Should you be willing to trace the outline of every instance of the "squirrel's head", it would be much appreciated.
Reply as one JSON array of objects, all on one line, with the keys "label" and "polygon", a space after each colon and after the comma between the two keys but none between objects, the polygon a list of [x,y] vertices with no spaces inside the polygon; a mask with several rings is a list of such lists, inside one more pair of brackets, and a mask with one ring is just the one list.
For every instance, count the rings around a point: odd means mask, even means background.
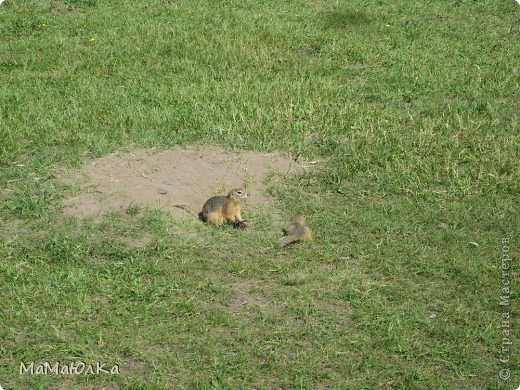
[{"label": "squirrel's head", "polygon": [[232,189],[228,194],[228,198],[232,198],[238,200],[246,199],[247,197],[247,190],[246,192],[245,188],[238,188],[236,189]]},{"label": "squirrel's head", "polygon": [[300,212],[294,215],[296,216],[293,217],[293,221],[301,224],[304,225],[306,224],[306,217],[304,213]]}]

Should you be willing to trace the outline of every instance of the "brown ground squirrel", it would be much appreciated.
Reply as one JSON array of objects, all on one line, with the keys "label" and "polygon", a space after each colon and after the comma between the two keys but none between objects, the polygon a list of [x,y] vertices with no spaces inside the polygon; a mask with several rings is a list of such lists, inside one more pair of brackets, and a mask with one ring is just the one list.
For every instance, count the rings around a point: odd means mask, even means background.
[{"label": "brown ground squirrel", "polygon": [[283,228],[282,230],[285,236],[279,241],[279,245],[283,247],[291,243],[302,240],[307,241],[312,240],[312,235],[310,229],[306,225],[306,218],[305,214],[300,212],[295,215],[290,223]]},{"label": "brown ground squirrel", "polygon": [[247,198],[247,192],[243,187],[238,189],[233,189],[225,196],[214,196],[208,199],[204,204],[201,212],[197,213],[187,206],[180,204],[176,204],[175,207],[183,209],[191,213],[207,224],[215,226],[220,226],[227,222],[232,224],[237,228],[245,228],[246,226],[245,221],[242,219],[241,214],[240,201]]}]

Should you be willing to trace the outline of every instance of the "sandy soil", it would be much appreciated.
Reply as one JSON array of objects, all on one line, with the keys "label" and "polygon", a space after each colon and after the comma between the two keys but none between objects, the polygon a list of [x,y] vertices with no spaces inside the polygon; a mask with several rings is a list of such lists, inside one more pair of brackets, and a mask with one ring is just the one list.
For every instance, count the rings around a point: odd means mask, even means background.
[{"label": "sandy soil", "polygon": [[230,189],[247,185],[249,196],[246,207],[259,208],[270,204],[271,200],[264,191],[265,181],[271,172],[285,174],[299,172],[304,168],[288,156],[247,151],[233,152],[216,147],[180,147],[166,150],[154,149],[143,149],[130,152],[118,152],[100,158],[88,160],[81,169],[68,173],[66,181],[79,186],[81,190],[78,196],[67,198],[64,203],[64,213],[81,217],[102,215],[108,212],[135,205],[162,209],[166,211],[186,212],[173,207],[178,203],[185,204],[198,212],[209,197],[219,194],[226,194]]}]

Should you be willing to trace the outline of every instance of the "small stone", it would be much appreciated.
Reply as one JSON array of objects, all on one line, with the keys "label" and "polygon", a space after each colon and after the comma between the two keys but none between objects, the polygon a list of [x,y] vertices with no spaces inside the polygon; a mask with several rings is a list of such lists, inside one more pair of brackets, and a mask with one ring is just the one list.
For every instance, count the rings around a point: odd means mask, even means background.
[{"label": "small stone", "polygon": [[163,188],[164,187],[160,187],[157,189],[157,193],[163,195],[167,194],[168,193],[167,189]]},{"label": "small stone", "polygon": [[320,50],[321,52],[320,46],[319,46],[315,44],[306,44],[299,48],[299,52],[304,55],[314,55],[319,54]]},{"label": "small stone", "polygon": [[435,313],[431,313],[428,318],[431,319],[435,319],[436,318],[436,314]]},{"label": "small stone", "polygon": [[436,226],[440,229],[446,230],[449,229],[449,225],[446,223],[442,222],[440,223]]}]

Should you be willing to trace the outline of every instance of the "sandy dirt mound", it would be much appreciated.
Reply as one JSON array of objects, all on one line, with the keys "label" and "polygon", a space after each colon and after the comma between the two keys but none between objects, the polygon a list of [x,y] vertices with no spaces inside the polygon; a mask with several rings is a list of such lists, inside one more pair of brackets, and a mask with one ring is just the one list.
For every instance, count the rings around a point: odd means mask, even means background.
[{"label": "sandy dirt mound", "polygon": [[198,212],[209,197],[218,194],[226,194],[229,189],[246,185],[250,194],[245,207],[263,207],[271,202],[264,190],[265,180],[271,172],[284,174],[302,171],[302,166],[287,156],[247,151],[233,152],[215,147],[206,148],[180,147],[171,150],[145,149],[129,152],[118,152],[100,158],[88,160],[83,168],[68,175],[67,181],[72,184],[79,185],[81,189],[80,195],[66,199],[64,206],[64,213],[79,216],[95,216],[135,205],[161,209],[167,211],[186,212],[173,207],[178,203],[185,204]]}]

